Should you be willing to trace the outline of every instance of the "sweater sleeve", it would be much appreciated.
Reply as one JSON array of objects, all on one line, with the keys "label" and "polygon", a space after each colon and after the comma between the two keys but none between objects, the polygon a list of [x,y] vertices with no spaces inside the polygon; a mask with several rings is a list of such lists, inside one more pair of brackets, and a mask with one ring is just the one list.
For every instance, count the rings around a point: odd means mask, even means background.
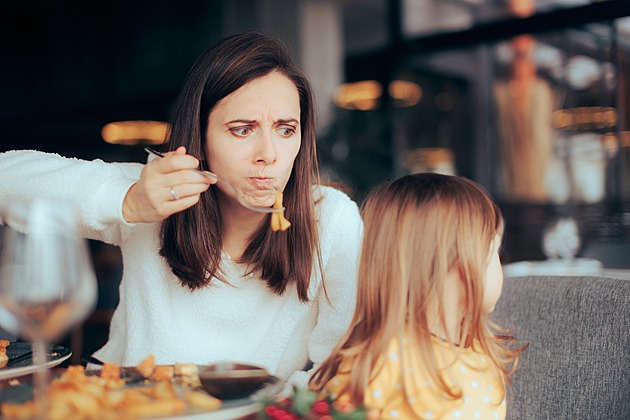
[{"label": "sweater sleeve", "polygon": [[77,209],[80,229],[85,237],[119,245],[120,241],[120,226],[127,224],[122,217],[122,204],[128,189],[138,180],[142,165],[130,163],[106,163],[100,160],[89,161],[63,157],[56,154],[25,150],[0,153],[0,206],[5,207],[16,201],[30,200],[37,197],[53,200],[64,200]]},{"label": "sweater sleeve", "polygon": [[356,302],[358,266],[363,228],[363,224],[357,205],[346,195],[336,190],[328,191],[325,201],[331,199],[329,204],[325,205],[320,222],[324,224],[325,232],[322,236],[322,254],[324,254],[324,285],[317,298],[318,314],[316,324],[309,337],[308,344],[309,359],[313,362],[313,366],[308,372],[304,371],[296,372],[289,378],[289,382],[298,387],[306,387],[310,377],[323,361],[327,358],[346,332],[353,317]]}]

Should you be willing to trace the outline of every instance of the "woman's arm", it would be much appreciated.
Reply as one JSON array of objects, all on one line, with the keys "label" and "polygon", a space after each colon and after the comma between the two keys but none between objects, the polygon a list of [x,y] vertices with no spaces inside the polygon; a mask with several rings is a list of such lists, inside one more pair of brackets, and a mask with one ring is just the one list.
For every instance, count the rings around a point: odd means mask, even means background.
[{"label": "woman's arm", "polygon": [[[69,202],[78,209],[82,232],[87,237],[118,244],[120,235],[107,227],[119,227],[128,223],[157,223],[172,214],[183,210],[197,203],[201,193],[207,190],[212,180],[191,170],[199,165],[198,159],[186,154],[185,148],[181,147],[177,151],[169,153],[164,157],[144,165],[137,163],[106,163],[100,160],[87,161],[73,158],[67,158],[54,154],[32,151],[13,151],[0,154],[0,173],[8,175],[0,180],[0,200],[4,203],[9,203],[13,200],[40,197]],[[180,198],[173,200],[175,188]]]},{"label": "woman's arm", "polygon": [[55,154],[24,150],[0,153],[0,206],[4,208],[15,201],[33,199],[38,197],[68,202],[78,210],[80,230],[85,237],[101,240],[113,244],[120,244],[120,226],[125,223],[122,214],[122,204],[128,190],[138,179],[142,165],[131,163],[106,163],[100,160],[88,161],[72,158],[66,158]]}]

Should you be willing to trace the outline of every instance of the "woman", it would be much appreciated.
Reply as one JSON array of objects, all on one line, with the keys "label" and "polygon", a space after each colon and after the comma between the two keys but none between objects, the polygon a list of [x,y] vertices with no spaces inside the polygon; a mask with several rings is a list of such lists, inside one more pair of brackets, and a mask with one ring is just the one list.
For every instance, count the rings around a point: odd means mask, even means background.
[{"label": "woman", "polygon": [[[251,32],[226,38],[200,57],[191,70],[175,107],[164,157],[151,160],[147,165],[80,161],[37,152],[15,151],[0,155],[0,169],[5,176],[0,182],[0,203],[41,195],[72,202],[78,207],[83,235],[122,247],[124,270],[120,291],[120,303],[113,316],[109,340],[95,355],[106,361],[133,366],[151,352],[159,365],[180,362],[208,363],[225,359],[261,365],[277,376],[305,385],[309,374],[301,371],[310,359],[317,367],[328,355],[349,325],[355,304],[356,272],[362,226],[357,207],[344,193],[317,184],[313,94],[306,78],[292,61],[284,45],[272,36]],[[274,203],[274,190],[284,191],[285,216],[293,224],[286,232],[273,232],[269,227],[269,215],[250,211],[237,202],[232,192],[192,169],[199,168],[214,172],[234,186],[250,205],[271,207]]]}]

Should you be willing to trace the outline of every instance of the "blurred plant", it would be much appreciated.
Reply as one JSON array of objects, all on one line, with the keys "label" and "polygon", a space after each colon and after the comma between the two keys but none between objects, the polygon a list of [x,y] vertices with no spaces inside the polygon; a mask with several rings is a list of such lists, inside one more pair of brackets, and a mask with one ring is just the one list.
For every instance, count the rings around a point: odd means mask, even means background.
[{"label": "blurred plant", "polygon": [[330,397],[324,397],[314,392],[309,391],[305,389],[296,389],[292,396],[284,398],[280,400],[267,400],[263,401],[263,407],[258,414],[258,419],[269,420],[363,420],[367,419],[367,413],[365,408],[356,406],[343,399],[333,401]]},{"label": "blurred plant", "polygon": [[552,225],[547,228],[543,233],[543,251],[548,259],[561,259],[570,260],[574,258],[580,246],[579,228],[576,221],[569,217],[560,219]]}]

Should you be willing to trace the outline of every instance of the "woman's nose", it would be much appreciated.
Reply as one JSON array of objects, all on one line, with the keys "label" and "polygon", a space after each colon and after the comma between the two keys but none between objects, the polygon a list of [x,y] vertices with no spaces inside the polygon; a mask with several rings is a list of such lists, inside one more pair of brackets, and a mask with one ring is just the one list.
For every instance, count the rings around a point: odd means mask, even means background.
[{"label": "woman's nose", "polygon": [[276,149],[274,144],[273,133],[268,132],[264,130],[259,138],[257,144],[255,160],[260,163],[269,164],[274,163],[277,157]]}]

